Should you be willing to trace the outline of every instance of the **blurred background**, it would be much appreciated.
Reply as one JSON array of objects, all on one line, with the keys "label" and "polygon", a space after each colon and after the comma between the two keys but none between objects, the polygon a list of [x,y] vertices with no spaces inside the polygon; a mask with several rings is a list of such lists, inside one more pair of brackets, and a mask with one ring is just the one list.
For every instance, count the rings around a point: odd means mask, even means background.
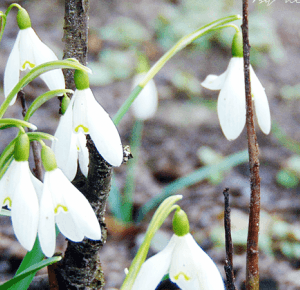
[{"label": "blurred background", "polygon": [[[269,5],[258,0],[249,3],[250,15],[249,19],[251,52],[251,63],[268,96],[272,120],[272,130],[269,136],[264,135],[258,127],[257,133],[260,150],[261,196],[260,269],[261,289],[300,289],[300,198],[299,194],[300,162],[300,118],[299,109],[300,88],[299,71],[300,21],[299,14],[300,4],[276,0]],[[231,57],[231,45],[234,29],[228,28],[218,32],[212,33],[196,41],[172,58],[154,78],[159,93],[159,107],[154,117],[145,121],[139,156],[136,167],[136,183],[134,199],[134,212],[154,197],[159,195],[169,184],[197,170],[218,164],[227,157],[247,148],[246,129],[236,141],[227,141],[220,128],[216,111],[218,92],[204,89],[200,84],[208,74],[220,74],[225,71]],[[242,13],[242,1],[222,0],[122,0],[90,0],[89,46],[88,65],[94,72],[90,77],[91,87],[96,98],[112,118],[129,95],[138,62],[137,53],[143,53],[152,65],[183,36],[208,23],[222,17]],[[185,196],[179,204],[188,213],[191,231],[197,242],[215,260],[224,278],[223,266],[225,257],[223,222],[223,191],[225,187],[230,188],[232,212],[232,225],[234,248],[234,266],[238,289],[243,289],[246,266],[246,246],[249,198],[250,192],[248,164],[244,162],[237,166],[214,167],[205,179],[177,192]],[[106,278],[106,289],[119,288],[125,276],[124,269],[130,266],[151,217],[149,213],[141,222],[123,223],[114,217],[114,204],[107,207],[108,241],[99,254]],[[53,49],[61,59],[63,47],[64,1],[16,1],[28,11],[32,22],[32,26],[43,42]],[[13,275],[26,252],[15,239],[9,217],[0,217],[0,280],[5,281]],[[51,99],[30,120],[42,131],[54,134],[59,120],[59,103],[57,99]],[[2,95],[3,72],[18,31],[14,12],[10,12],[0,49],[0,83]],[[163,248],[172,234],[170,217],[158,233],[151,247],[151,255]],[[123,145],[129,145],[134,118],[129,111],[118,126]],[[42,80],[37,80],[24,88],[28,104],[46,90]],[[121,193],[124,188],[128,164],[115,169],[115,184]],[[14,136],[17,131],[5,130],[1,132],[1,152]],[[8,110],[6,117],[22,118],[22,107],[19,102]],[[64,251],[66,241],[60,236],[57,250]],[[13,1],[1,1],[0,10],[4,11]]]}]

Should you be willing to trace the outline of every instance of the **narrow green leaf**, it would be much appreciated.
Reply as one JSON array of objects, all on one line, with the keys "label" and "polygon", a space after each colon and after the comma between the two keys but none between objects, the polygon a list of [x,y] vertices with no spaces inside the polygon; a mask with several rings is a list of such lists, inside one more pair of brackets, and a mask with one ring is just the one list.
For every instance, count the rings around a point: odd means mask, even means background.
[{"label": "narrow green leaf", "polygon": [[231,155],[223,159],[220,163],[209,166],[204,166],[188,175],[179,179],[174,181],[164,188],[162,192],[158,195],[145,204],[144,206],[139,209],[137,221],[138,222],[142,221],[146,214],[154,208],[160,203],[167,197],[171,195],[175,194],[180,190],[187,187],[199,182],[209,177],[212,173],[216,172],[225,171],[235,166],[243,163],[248,160],[248,154],[247,150],[245,150]]},{"label": "narrow green leaf", "polygon": [[40,262],[31,266],[24,271],[17,275],[12,279],[4,283],[0,286],[0,290],[7,290],[16,289],[20,290],[21,289],[26,289],[24,288],[15,288],[17,282],[18,283],[20,281],[33,273],[35,273],[41,269],[52,264],[57,262],[61,260],[61,259],[60,255],[59,257],[53,257],[46,260]]},{"label": "narrow green leaf", "polygon": [[58,89],[60,90],[55,90],[49,91],[41,95],[35,99],[28,109],[26,114],[24,118],[24,121],[29,121],[29,120],[36,110],[42,106],[45,102],[53,98],[54,97],[62,95],[66,93],[70,93],[73,94],[74,92],[73,90],[65,89]]},{"label": "narrow green leaf", "polygon": [[0,129],[3,129],[3,127],[27,127],[33,130],[36,130],[37,128],[36,126],[28,122],[22,120],[11,118],[6,118],[4,119],[0,119]]}]

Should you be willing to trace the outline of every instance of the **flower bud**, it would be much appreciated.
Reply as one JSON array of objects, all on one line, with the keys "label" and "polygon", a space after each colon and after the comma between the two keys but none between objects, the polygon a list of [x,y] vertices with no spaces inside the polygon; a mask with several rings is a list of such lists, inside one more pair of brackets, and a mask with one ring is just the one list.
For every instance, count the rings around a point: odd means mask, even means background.
[{"label": "flower bud", "polygon": [[75,70],[74,77],[74,79],[75,85],[78,90],[83,90],[89,88],[89,78],[87,73],[83,71],[79,70]]},{"label": "flower bud", "polygon": [[70,98],[68,96],[64,96],[61,103],[61,112],[63,115],[66,111],[68,107],[70,102]]},{"label": "flower bud", "polygon": [[243,37],[241,32],[239,31],[237,32],[236,32],[233,38],[232,45],[232,56],[235,57],[243,57]]},{"label": "flower bud", "polygon": [[15,144],[14,153],[14,157],[16,161],[28,161],[29,155],[30,144],[28,136],[26,133],[23,133],[18,136],[16,141]]},{"label": "flower bud", "polygon": [[181,208],[177,209],[174,215],[172,222],[173,230],[176,235],[180,237],[183,236],[184,236],[189,233],[189,222],[188,218],[186,214]]},{"label": "flower bud", "polygon": [[56,169],[57,167],[57,165],[55,155],[51,148],[43,144],[41,152],[41,157],[42,161],[45,171],[52,171]]},{"label": "flower bud", "polygon": [[26,29],[30,27],[31,27],[31,21],[29,15],[25,9],[22,8],[18,10],[17,17],[17,22],[20,29]]}]

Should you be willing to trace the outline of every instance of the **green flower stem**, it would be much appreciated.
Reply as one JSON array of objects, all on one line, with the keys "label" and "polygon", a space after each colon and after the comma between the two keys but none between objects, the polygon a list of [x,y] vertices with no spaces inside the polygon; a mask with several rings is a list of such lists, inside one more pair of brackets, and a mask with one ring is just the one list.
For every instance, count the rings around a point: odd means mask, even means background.
[{"label": "green flower stem", "polygon": [[1,42],[4,31],[6,24],[6,20],[7,18],[5,14],[1,11],[0,10],[1,23],[0,30],[1,28],[0,33],[0,42]]},{"label": "green flower stem", "polygon": [[14,3],[10,5],[7,9],[5,13],[5,14],[1,11],[0,10],[1,24],[0,38],[0,42],[1,42],[4,31],[6,24],[7,20],[7,16],[12,8],[15,7],[19,9],[23,9],[19,4],[15,3]]},{"label": "green flower stem", "polygon": [[22,6],[16,3],[12,3],[7,9],[5,13],[6,16],[9,14],[10,10],[14,7],[18,8],[20,11],[20,9],[24,9]]},{"label": "green flower stem", "polygon": [[74,94],[73,93],[75,92],[73,90],[67,89],[58,89],[60,90],[55,90],[49,91],[41,95],[37,98],[34,101],[30,106],[28,109],[26,114],[24,118],[24,121],[29,121],[29,120],[38,108],[39,108],[47,101],[53,98],[53,97],[60,96],[66,93]]},{"label": "green flower stem", "polygon": [[123,104],[114,117],[113,116],[113,121],[116,126],[117,126],[123,117],[126,113],[133,102],[141,91],[142,91],[143,87],[139,86],[136,86],[127,99]]},{"label": "green flower stem", "polygon": [[73,59],[67,59],[65,60],[60,60],[48,62],[35,67],[22,78],[10,93],[2,104],[0,108],[0,118],[2,118],[14,96],[25,86],[30,82],[40,75],[51,70],[58,69],[62,69],[66,68],[71,69],[76,69],[85,71],[89,73],[91,73],[90,69],[80,64],[77,60]]},{"label": "green flower stem", "polygon": [[36,130],[37,128],[36,126],[32,124],[22,120],[10,118],[6,118],[4,119],[0,119],[0,130],[9,127],[27,127],[33,130]]},{"label": "green flower stem", "polygon": [[130,267],[122,286],[121,286],[120,290],[131,290],[135,280],[141,267],[146,258],[150,245],[152,239],[157,230],[161,227],[162,224],[171,212],[180,206],[174,204],[181,199],[182,199],[182,195],[175,195],[170,197],[169,197],[163,201],[156,211],[148,227],[144,240],[139,249]]},{"label": "green flower stem", "polygon": [[141,144],[142,135],[143,129],[143,124],[144,124],[143,120],[136,120],[132,129],[131,144],[130,144],[132,156],[135,157],[128,162],[127,171],[127,176],[125,185],[123,201],[122,206],[122,211],[123,221],[128,223],[132,222],[133,199],[135,188],[135,183],[136,167],[138,159],[139,151]]},{"label": "green flower stem", "polygon": [[144,78],[139,84],[132,92],[128,98],[121,107],[113,119],[115,125],[118,125],[120,121],[128,110],[130,106],[139,93],[145,86],[157,73],[165,64],[166,62],[178,52],[184,48],[192,42],[198,38],[212,31],[223,28],[224,25],[230,22],[241,19],[241,15],[234,15],[219,19],[206,25],[187,35],[182,38],[168,51],[156,62],[148,72]]},{"label": "green flower stem", "polygon": [[152,199],[139,209],[137,220],[137,222],[141,222],[147,213],[157,206],[160,202],[169,196],[173,195],[178,191],[201,181],[209,177],[212,173],[212,172],[229,170],[230,168],[240,164],[248,161],[248,155],[247,150],[245,150],[231,155],[223,159],[220,163],[208,166],[202,167],[188,175],[173,182],[166,186],[161,193]]},{"label": "green flower stem", "polygon": [[39,132],[27,132],[27,134],[29,138],[30,141],[40,141],[41,139],[46,140],[54,141],[52,140],[57,139],[52,135],[47,133]]}]

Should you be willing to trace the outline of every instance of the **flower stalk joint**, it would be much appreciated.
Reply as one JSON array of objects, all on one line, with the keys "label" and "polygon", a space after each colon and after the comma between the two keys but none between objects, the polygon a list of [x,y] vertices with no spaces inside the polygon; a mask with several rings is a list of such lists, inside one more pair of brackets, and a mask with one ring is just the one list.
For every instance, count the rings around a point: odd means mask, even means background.
[{"label": "flower stalk joint", "polygon": [[29,155],[30,146],[30,142],[27,134],[26,133],[22,133],[17,139],[15,144],[14,153],[14,157],[16,161],[28,161]]},{"label": "flower stalk joint", "polygon": [[66,111],[68,107],[70,102],[70,98],[66,95],[65,95],[62,100],[61,105],[61,112],[63,115]]},{"label": "flower stalk joint", "polygon": [[83,71],[79,70],[75,70],[74,76],[74,80],[76,88],[79,90],[84,90],[89,88],[89,78],[87,73]]},{"label": "flower stalk joint", "polygon": [[184,236],[189,233],[189,221],[187,216],[185,212],[180,208],[178,208],[174,214],[172,222],[173,230],[176,235],[180,237]]},{"label": "flower stalk joint", "polygon": [[18,10],[17,17],[17,23],[20,29],[26,29],[31,27],[31,21],[28,12],[24,9],[22,8]]},{"label": "flower stalk joint", "polygon": [[51,148],[45,145],[42,145],[41,156],[42,161],[45,171],[52,171],[56,169],[57,168],[57,164],[54,152],[53,151]]},{"label": "flower stalk joint", "polygon": [[243,37],[241,31],[237,31],[239,32],[236,32],[233,38],[232,45],[232,56],[235,57],[243,57]]}]

